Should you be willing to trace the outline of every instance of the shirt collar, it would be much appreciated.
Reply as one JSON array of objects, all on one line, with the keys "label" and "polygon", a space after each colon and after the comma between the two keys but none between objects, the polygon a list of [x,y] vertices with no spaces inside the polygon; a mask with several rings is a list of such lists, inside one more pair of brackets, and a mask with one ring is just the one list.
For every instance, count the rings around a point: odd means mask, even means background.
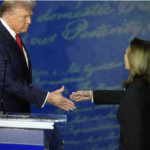
[{"label": "shirt collar", "polygon": [[7,24],[1,17],[0,20],[4,26],[12,36],[16,41],[16,34]]}]

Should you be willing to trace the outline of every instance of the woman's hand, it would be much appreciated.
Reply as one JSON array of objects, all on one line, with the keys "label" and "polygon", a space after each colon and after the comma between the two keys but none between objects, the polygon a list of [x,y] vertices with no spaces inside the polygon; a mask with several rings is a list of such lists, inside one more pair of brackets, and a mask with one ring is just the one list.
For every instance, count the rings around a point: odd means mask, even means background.
[{"label": "woman's hand", "polygon": [[70,95],[70,99],[73,100],[77,101],[88,100],[92,99],[93,96],[93,92],[91,91],[76,91],[78,92],[74,92],[74,93]]}]

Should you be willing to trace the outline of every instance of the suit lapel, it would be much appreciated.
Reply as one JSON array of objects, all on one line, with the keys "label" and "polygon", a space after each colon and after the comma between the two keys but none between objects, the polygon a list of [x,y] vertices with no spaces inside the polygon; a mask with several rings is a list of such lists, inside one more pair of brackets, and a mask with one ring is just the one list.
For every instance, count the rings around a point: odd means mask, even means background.
[{"label": "suit lapel", "polygon": [[27,49],[24,44],[22,40],[22,42],[23,46],[27,54],[28,60],[29,69],[28,67],[29,72],[29,76],[31,83],[32,81],[32,75],[31,66],[31,62],[28,51],[27,50]]},{"label": "suit lapel", "polygon": [[15,40],[11,40],[10,43],[11,47],[14,47],[12,48],[15,52],[16,51],[18,56],[16,57],[20,57],[15,59],[20,59],[21,64],[27,77],[29,80],[29,82],[31,78],[30,75],[29,70],[27,66],[27,61],[26,63],[25,57],[21,50],[20,49],[20,48]]}]

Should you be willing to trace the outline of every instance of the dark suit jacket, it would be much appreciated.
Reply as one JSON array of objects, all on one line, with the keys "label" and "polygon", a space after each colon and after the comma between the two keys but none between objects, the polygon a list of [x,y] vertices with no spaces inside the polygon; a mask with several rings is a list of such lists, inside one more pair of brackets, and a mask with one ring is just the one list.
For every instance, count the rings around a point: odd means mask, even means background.
[{"label": "dark suit jacket", "polygon": [[[6,77],[5,81],[4,98],[3,96],[4,103],[3,107],[5,112],[19,112],[30,113],[30,104],[36,105],[36,106],[40,108],[43,104],[47,94],[47,92],[36,87],[32,85],[31,65],[29,56],[28,54],[29,64],[29,69],[26,64],[25,58],[19,47],[17,43],[7,30],[2,24],[0,21],[0,97],[1,99],[1,94],[3,81],[5,64],[4,57],[5,54],[8,53],[10,57],[10,58],[7,64]],[[27,54],[29,53],[26,50]]]},{"label": "dark suit jacket", "polygon": [[106,90],[98,91],[93,91],[94,101],[95,104],[119,104],[120,102],[120,105],[117,112],[117,117],[120,124],[120,137],[119,150],[150,150],[150,84],[143,86],[139,85],[137,81],[137,83],[130,84],[126,91],[104,91]]}]

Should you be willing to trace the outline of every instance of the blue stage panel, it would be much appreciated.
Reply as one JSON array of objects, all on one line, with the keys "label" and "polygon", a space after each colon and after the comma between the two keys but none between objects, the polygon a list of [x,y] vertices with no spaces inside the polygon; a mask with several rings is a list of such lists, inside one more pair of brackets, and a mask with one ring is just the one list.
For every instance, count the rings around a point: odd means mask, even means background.
[{"label": "blue stage panel", "polygon": [[26,145],[12,144],[0,144],[0,150],[44,150],[44,146],[40,146]]}]

